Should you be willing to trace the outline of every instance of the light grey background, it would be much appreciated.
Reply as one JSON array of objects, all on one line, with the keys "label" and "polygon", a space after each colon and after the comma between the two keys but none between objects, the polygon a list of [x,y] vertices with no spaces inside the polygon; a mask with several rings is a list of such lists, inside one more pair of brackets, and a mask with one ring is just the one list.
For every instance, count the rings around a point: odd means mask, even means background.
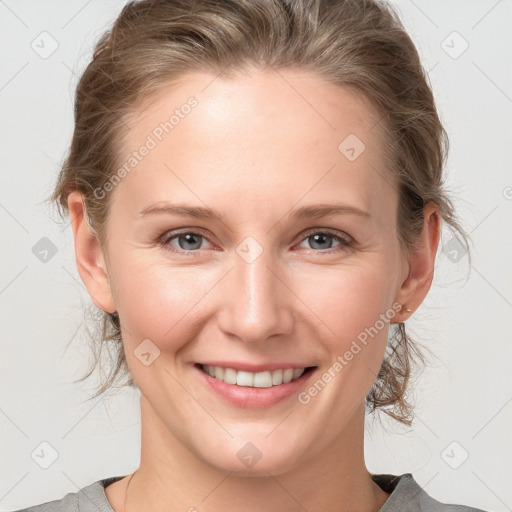
[{"label": "light grey background", "polygon": [[[98,379],[73,384],[92,360],[83,329],[83,306],[90,302],[75,267],[71,227],[57,224],[42,201],[50,193],[72,134],[72,100],[77,79],[91,55],[92,45],[121,9],[123,1],[28,1],[0,0],[0,53],[1,157],[0,213],[2,244],[0,279],[1,340],[0,447],[0,510],[7,511],[59,498],[101,478],[127,474],[138,467],[140,443],[138,390],[125,390],[85,402]],[[369,471],[401,474],[409,471],[426,490],[440,501],[467,504],[494,511],[512,510],[512,386],[510,374],[512,343],[511,229],[512,225],[512,79],[511,75],[512,7],[510,0],[490,1],[403,0],[395,2],[429,72],[441,115],[451,138],[451,152],[447,167],[447,185],[473,242],[473,263],[470,270],[465,256],[439,250],[434,284],[427,299],[408,324],[413,336],[431,349],[439,359],[418,378],[415,394],[417,419],[410,430],[384,420],[384,427],[368,422],[366,450]],[[58,252],[43,262],[37,244],[44,236],[51,240]],[[442,243],[448,243],[451,235],[445,230]]]}]

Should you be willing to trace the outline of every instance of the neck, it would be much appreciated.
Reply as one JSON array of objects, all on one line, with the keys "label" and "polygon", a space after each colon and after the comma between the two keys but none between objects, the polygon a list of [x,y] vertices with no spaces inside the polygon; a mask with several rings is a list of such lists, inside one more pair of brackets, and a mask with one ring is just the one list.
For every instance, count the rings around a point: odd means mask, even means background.
[{"label": "neck", "polygon": [[[131,512],[142,509],[152,512],[156,510],[210,512],[221,510],[228,512],[237,512],[242,508],[248,512],[264,511],[275,512],[284,510],[302,512],[306,510],[312,512],[329,510],[340,512],[358,510],[368,512],[377,512],[389,496],[373,482],[364,462],[364,406],[359,407],[349,422],[327,449],[284,473],[274,475],[269,472],[264,476],[237,476],[228,471],[223,471],[206,463],[200,459],[173,436],[157,416],[151,406],[141,395],[141,465],[132,476],[127,487],[129,477],[125,478],[116,499],[110,500],[117,512]],[[122,504],[126,496],[126,508]],[[124,493],[123,500],[117,498]]]}]

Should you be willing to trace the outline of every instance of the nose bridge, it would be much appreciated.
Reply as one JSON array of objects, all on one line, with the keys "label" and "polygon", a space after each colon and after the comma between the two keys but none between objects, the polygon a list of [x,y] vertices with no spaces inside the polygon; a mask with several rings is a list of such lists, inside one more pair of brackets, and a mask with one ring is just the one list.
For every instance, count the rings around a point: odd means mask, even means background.
[{"label": "nose bridge", "polygon": [[220,314],[221,322],[221,328],[227,333],[234,335],[246,341],[263,341],[273,335],[289,333],[293,325],[292,304],[288,296],[289,292],[277,276],[278,272],[278,262],[270,249],[265,249],[254,237],[248,237],[237,246],[233,259],[234,268],[230,274],[224,309]]}]

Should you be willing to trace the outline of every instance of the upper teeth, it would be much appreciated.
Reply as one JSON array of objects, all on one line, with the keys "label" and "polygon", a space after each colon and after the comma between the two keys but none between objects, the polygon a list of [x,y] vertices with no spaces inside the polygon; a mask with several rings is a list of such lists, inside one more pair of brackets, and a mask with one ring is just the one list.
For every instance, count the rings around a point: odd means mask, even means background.
[{"label": "upper teeth", "polygon": [[229,384],[235,384],[240,386],[253,387],[268,387],[275,386],[290,382],[301,376],[304,372],[306,368],[294,369],[281,369],[273,371],[266,371],[255,373],[244,371],[240,371],[230,368],[215,367],[206,365],[202,365],[203,370],[211,376],[215,378],[223,381]]}]

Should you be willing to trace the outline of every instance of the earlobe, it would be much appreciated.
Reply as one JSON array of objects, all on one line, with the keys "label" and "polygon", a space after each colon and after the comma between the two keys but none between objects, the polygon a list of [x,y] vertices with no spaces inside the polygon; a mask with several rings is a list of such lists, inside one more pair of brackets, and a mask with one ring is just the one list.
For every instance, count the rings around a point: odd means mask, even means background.
[{"label": "earlobe", "polygon": [[113,299],[108,275],[106,271],[105,261],[99,239],[87,221],[85,213],[85,205],[82,194],[76,190],[70,193],[67,200],[68,202],[69,213],[74,237],[74,244],[77,269],[82,280],[89,293],[91,300],[96,307],[106,312],[115,312],[117,308]]},{"label": "earlobe", "polygon": [[[419,238],[412,248],[408,257],[409,274],[403,282],[397,296],[397,302],[404,305],[403,311],[398,314],[397,321],[402,322],[414,311],[420,306],[427,294],[431,286],[434,274],[435,259],[439,241],[441,225],[440,215],[434,204],[428,204],[424,209],[424,217],[423,228]],[[406,311],[407,308],[413,311]]]}]

